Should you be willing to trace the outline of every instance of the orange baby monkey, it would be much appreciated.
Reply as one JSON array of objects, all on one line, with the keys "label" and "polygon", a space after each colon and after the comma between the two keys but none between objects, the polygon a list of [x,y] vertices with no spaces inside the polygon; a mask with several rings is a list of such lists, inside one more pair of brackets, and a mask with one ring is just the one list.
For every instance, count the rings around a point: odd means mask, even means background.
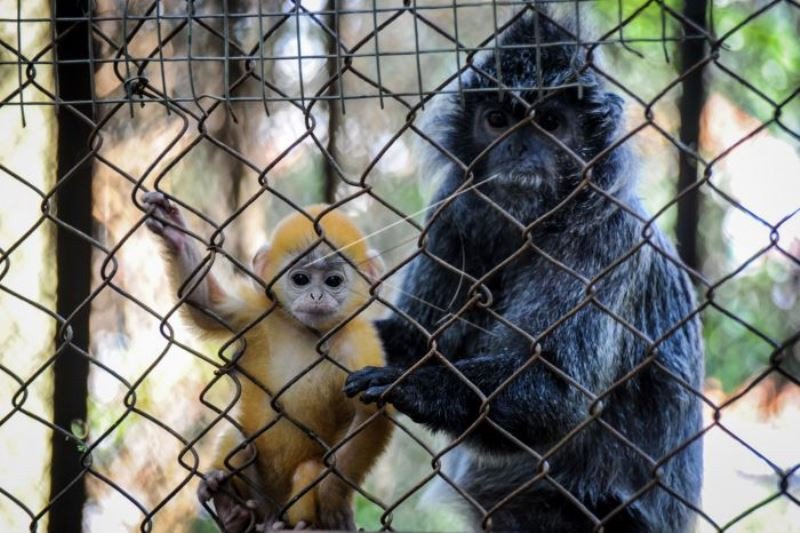
[{"label": "orange baby monkey", "polygon": [[[383,262],[364,245],[362,232],[343,214],[333,210],[318,220],[324,236],[339,253],[324,243],[312,246],[320,239],[311,220],[299,212],[285,217],[276,227],[270,244],[261,248],[253,260],[253,271],[269,287],[278,307],[259,320],[274,304],[264,287],[252,280],[209,272],[200,281],[188,283],[185,311],[190,321],[203,331],[231,338],[232,332],[244,332],[245,350],[239,361],[241,396],[234,415],[246,435],[254,436],[255,460],[248,465],[248,453],[233,453],[246,439],[238,430],[230,429],[221,437],[213,469],[197,491],[201,501],[213,500],[219,518],[226,531],[239,533],[257,520],[269,529],[276,521],[322,529],[354,529],[351,483],[359,486],[388,442],[392,427],[389,418],[376,412],[376,407],[346,398],[342,391],[347,372],[367,366],[383,366],[383,350],[376,330],[368,320],[356,316],[326,340],[324,348],[331,360],[322,358],[316,349],[323,335],[355,313],[369,298],[370,281],[382,275]],[[177,291],[201,264],[202,256],[193,239],[186,234],[184,218],[162,193],[152,192],[143,196],[144,205],[153,212],[145,224],[162,240],[170,279]],[[274,394],[296,379],[278,398],[279,412],[272,408],[272,398],[255,381]],[[320,205],[304,209],[312,217],[317,217],[328,206]],[[333,447],[337,448],[327,461],[336,468],[326,474],[325,455]],[[339,255],[345,255],[366,277],[360,274]],[[287,508],[287,504],[312,485],[315,485]],[[226,467],[226,461],[237,470],[233,475]],[[287,271],[275,279],[291,263]]]}]

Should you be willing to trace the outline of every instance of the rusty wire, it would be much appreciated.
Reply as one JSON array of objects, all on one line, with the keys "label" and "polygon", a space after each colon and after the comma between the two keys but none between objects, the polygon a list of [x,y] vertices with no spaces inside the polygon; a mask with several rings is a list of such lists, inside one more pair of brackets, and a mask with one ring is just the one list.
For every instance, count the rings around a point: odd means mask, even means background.
[{"label": "rusty wire", "polygon": [[[60,22],[90,25],[93,39],[106,53],[78,60],[96,69],[111,64],[118,89],[86,99],[67,100],[40,81],[41,72],[58,65],[52,55],[63,36],[52,30],[52,40],[31,56],[24,54],[20,42],[23,29],[40,25],[54,28],[54,17],[4,17],[0,23],[17,25],[18,42],[1,41],[0,67],[15,67],[18,86],[0,99],[0,107],[19,108],[21,124],[25,123],[25,111],[35,106],[58,106],[59,112],[81,114],[81,106],[90,105],[97,119],[82,118],[93,128],[85,160],[110,169],[131,188],[129,202],[141,212],[136,222],[110,244],[100,237],[64,226],[51,201],[72,171],[60,169],[57,183],[50,190],[40,190],[21,174],[2,164],[0,179],[15,180],[41,198],[42,213],[34,225],[0,251],[0,290],[53,319],[60,329],[60,342],[37,370],[24,376],[0,364],[0,371],[15,383],[11,406],[0,419],[0,428],[13,417],[29,418],[83,447],[81,474],[74,483],[95,477],[141,511],[140,530],[151,531],[154,517],[180,492],[202,477],[197,444],[221,423],[238,424],[232,415],[245,380],[264,390],[279,416],[228,454],[228,460],[252,451],[249,444],[285,418],[326,449],[326,475],[341,475],[328,460],[344,442],[326,443],[281,408],[281,398],[302,374],[277,391],[270,391],[236,364],[247,351],[243,335],[275,309],[271,307],[244,329],[235,331],[215,356],[204,353],[175,335],[170,319],[188,302],[186,295],[217,262],[228,263],[269,291],[270,285],[251,273],[247,263],[224,247],[226,231],[252,205],[265,197],[277,199],[291,210],[302,210],[301,204],[270,182],[271,172],[303,142],[313,144],[344,186],[333,208],[366,199],[392,213],[407,226],[419,247],[394,265],[376,285],[392,286],[398,272],[420,254],[463,276],[470,297],[433,331],[422,330],[429,350],[418,363],[404,372],[397,382],[431,360],[449,368],[482,399],[481,414],[474,424],[439,450],[429,446],[408,421],[382,410],[374,416],[390,416],[399,430],[423,448],[430,459],[432,471],[392,501],[385,501],[345,479],[358,493],[382,509],[381,524],[392,529],[392,512],[433,478],[440,478],[483,515],[483,525],[489,528],[494,510],[542,479],[574,503],[599,529],[619,511],[655,485],[671,492],[655,475],[659,466],[681,452],[690,442],[662,457],[650,457],[600,416],[604,399],[647,367],[655,367],[703,401],[716,417],[695,439],[718,426],[772,468],[781,481],[772,497],[746,508],[732,522],[719,523],[692,502],[685,501],[709,526],[722,531],[776,498],[787,498],[800,505],[788,482],[799,467],[786,471],[719,421],[721,411],[775,373],[800,386],[800,380],[780,364],[797,338],[773,339],[715,300],[715,290],[771,249],[800,267],[800,258],[778,240],[778,229],[794,212],[776,224],[765,221],[713,181],[714,167],[741,144],[768,127],[777,127],[800,142],[800,136],[781,120],[781,112],[800,91],[779,102],[723,63],[719,53],[746,24],[780,5],[800,8],[796,2],[762,2],[745,21],[721,35],[696,27],[697,35],[639,39],[623,33],[641,10],[655,5],[666,19],[683,26],[694,24],[668,3],[651,0],[623,19],[621,4],[618,23],[598,37],[579,32],[574,40],[589,52],[586,66],[643,110],[644,119],[591,161],[569,153],[581,165],[581,190],[588,187],[634,217],[640,216],[592,181],[592,169],[597,160],[646,129],[653,129],[702,168],[701,177],[689,188],[679,192],[647,221],[639,244],[590,279],[538,248],[531,236],[532,229],[547,222],[572,196],[532,223],[523,225],[476,188],[472,169],[478,161],[459,161],[425,131],[419,121],[438,94],[464,94],[460,74],[479,68],[472,62],[477,52],[497,53],[495,37],[533,4],[522,0],[503,2],[455,0],[449,3],[373,2],[340,6],[334,11],[311,11],[299,1],[284,10],[259,4],[244,12],[200,10],[189,0],[182,9],[167,9],[157,0],[129,10],[128,3]],[[258,187],[220,222],[177,195],[170,199],[213,229],[210,235],[188,234],[208,251],[167,314],[158,312],[114,279],[121,267],[119,255],[148,217],[140,201],[142,192],[160,189],[174,167],[202,142],[240,163]],[[72,342],[71,316],[60,316],[4,280],[18,249],[42,225],[58,226],[83,238],[101,259],[93,290],[77,312],[88,309],[97,296],[110,291],[156,319],[167,345],[132,382],[88,350]],[[411,135],[451,160],[465,174],[464,186],[509,220],[522,243],[518,251],[477,279],[426,251],[427,226],[414,221],[390,196],[376,191],[372,181],[373,171],[402,135]],[[772,239],[749,260],[721,279],[709,279],[654,243],[647,229],[667,210],[696,191],[711,191],[768,228]],[[672,332],[708,309],[717,310],[764,340],[772,350],[770,362],[735,395],[719,406],[660,363],[657,348]],[[774,117],[711,160],[684,144],[654,118],[652,109],[660,99],[694,70],[711,66],[769,104]],[[650,338],[607,308],[594,294],[595,285],[644,247],[650,247],[687,271],[703,295],[698,307],[660,338]],[[646,462],[654,473],[652,480],[607,516],[596,517],[549,473],[548,458],[588,425],[598,423]],[[600,309],[648,346],[646,357],[632,370],[599,394],[588,390],[541,353],[539,341],[585,307]],[[96,371],[113,376],[126,390],[123,413],[100,433],[86,440],[26,407],[31,385],[50,369],[67,345],[79,351]],[[545,453],[538,453],[489,418],[488,405],[513,379],[533,365],[542,365],[583,396],[592,407],[590,415]],[[521,254],[535,252],[585,286],[586,298],[543,332],[532,336],[494,310],[486,281]],[[165,494],[153,505],[146,505],[127,488],[93,465],[92,453],[133,414],[169,433],[182,449],[174,459],[184,468],[183,476],[165,483]],[[531,357],[488,396],[468,381],[437,348],[437,339],[469,309],[477,306],[529,342]],[[441,470],[441,458],[462,443],[478,424],[488,424],[536,460],[539,471],[491,509],[485,509]],[[140,385],[157,374],[156,369],[174,345],[217,370],[197,398],[212,414],[206,426],[190,435],[182,434],[141,406]],[[319,136],[316,110],[365,106],[377,114],[391,104],[403,110],[404,119],[357,178],[347,174]],[[619,44],[637,58],[636,44],[678,42],[688,39],[702,40],[708,47],[702,63],[685,67],[659,94],[644,99],[593,58],[593,52],[609,44]],[[208,124],[221,116],[237,122],[241,103],[261,103],[265,117],[284,104],[303,114],[306,130],[263,166],[214,135]],[[149,160],[144,171],[134,176],[100,149],[108,137],[105,129],[112,118],[134,114],[141,106],[157,106],[180,126],[163,148],[141,155]],[[301,76],[298,88],[287,89],[264,74],[267,63],[334,60],[334,75],[307,93]],[[488,6],[494,19],[478,44],[463,43],[457,17],[452,29],[436,21],[437,14]],[[387,57],[409,57],[414,63],[417,90],[394,91],[385,84]],[[400,17],[412,17],[414,30],[404,50],[389,50],[379,38]],[[59,498],[38,509],[7,489],[0,473],[0,498],[29,516],[33,530]],[[435,86],[426,82],[421,60],[442,53],[454,55],[456,65]],[[363,16],[372,27],[353,44],[328,24],[332,17]],[[332,53],[307,52],[300,48],[300,18],[334,42]],[[224,63],[221,91],[198,93],[192,68]],[[266,50],[265,43],[295,23],[299,51]],[[236,21],[257,22],[259,38],[256,44],[246,48],[230,31]],[[192,55],[192,32],[200,32],[223,47],[222,54]],[[209,398],[209,391],[223,379],[235,388],[231,401],[220,407]],[[168,88],[167,67],[173,64],[189,68],[189,84]],[[555,92],[568,86],[507,87],[500,72],[487,92],[520,89]],[[318,343],[319,359],[305,372],[326,361],[340,366],[323,350],[324,341],[340,329],[341,324]],[[373,290],[359,312],[375,301],[395,310],[390,299]],[[420,37],[421,26],[449,44],[427,44]],[[448,198],[443,205],[431,207],[430,225],[454,198]],[[531,125],[559,142],[529,117],[509,131]],[[497,8],[519,7],[518,14],[502,20]],[[344,77],[360,80],[360,89],[348,92]],[[357,60],[371,60],[375,73],[358,69]],[[153,26],[157,31],[154,46],[147,38]],[[189,39],[188,51],[172,45]],[[175,150],[194,129],[192,140]],[[110,28],[123,28],[121,39]],[[259,91],[242,90],[255,84]],[[322,234],[316,245],[328,242]]]}]

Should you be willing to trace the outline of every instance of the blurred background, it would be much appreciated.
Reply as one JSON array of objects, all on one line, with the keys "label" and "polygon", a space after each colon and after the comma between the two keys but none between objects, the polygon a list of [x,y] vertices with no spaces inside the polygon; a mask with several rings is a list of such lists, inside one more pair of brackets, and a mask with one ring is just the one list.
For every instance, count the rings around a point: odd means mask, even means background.
[{"label": "blurred background", "polygon": [[[197,471],[206,471],[217,428],[208,425],[231,400],[233,387],[222,379],[206,392],[219,362],[218,346],[196,340],[175,312],[176,298],[164,280],[163,265],[136,202],[143,189],[168,191],[188,210],[191,228],[207,240],[221,229],[226,253],[246,261],[266,239],[275,222],[299,205],[343,200],[391,268],[415,251],[420,224],[436,178],[420,165],[427,142],[416,132],[436,104],[435,92],[458,90],[453,79],[475,47],[483,46],[524,2],[211,0],[190,2],[0,0],[0,329],[0,521],[6,531],[47,530],[77,519],[87,531],[214,531],[216,526],[196,502]],[[658,224],[678,242],[682,258],[694,271],[705,335],[707,423],[705,483],[699,531],[800,531],[800,176],[800,3],[789,1],[735,0],[691,1],[600,0],[580,2],[581,33],[596,45],[598,70],[628,103],[627,130],[642,162],[640,192]],[[385,508],[358,498],[357,523],[366,529],[462,530],[458,516],[424,490],[434,475],[431,457],[448,443],[406,420],[367,486]],[[403,277],[401,270],[387,283],[388,298]],[[575,12],[575,2],[565,2],[562,11]]]}]

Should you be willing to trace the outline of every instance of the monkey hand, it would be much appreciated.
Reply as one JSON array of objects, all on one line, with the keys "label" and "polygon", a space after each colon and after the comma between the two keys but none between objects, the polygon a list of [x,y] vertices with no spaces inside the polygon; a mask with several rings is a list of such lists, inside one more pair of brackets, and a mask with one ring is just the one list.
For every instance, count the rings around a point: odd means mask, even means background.
[{"label": "monkey hand", "polygon": [[146,193],[142,199],[144,206],[151,214],[146,220],[145,225],[154,233],[162,237],[167,246],[174,250],[180,250],[186,241],[186,233],[180,230],[186,228],[186,224],[181,213],[169,200],[163,193],[155,191]]},{"label": "monkey hand", "polygon": [[416,422],[424,424],[427,420],[425,405],[436,389],[436,385],[431,383],[431,388],[426,387],[431,367],[417,369],[401,379],[406,370],[393,367],[366,367],[350,374],[345,382],[344,391],[347,396],[353,397],[361,393],[360,400],[365,403],[377,403],[381,405],[389,403]]},{"label": "monkey hand", "polygon": [[255,512],[257,505],[255,501],[249,500],[243,505],[234,496],[235,492],[234,488],[223,471],[213,470],[207,474],[205,478],[200,484],[197,491],[198,500],[203,503],[213,500],[217,517],[225,532],[230,533],[241,533],[247,531],[253,531],[255,520]]}]

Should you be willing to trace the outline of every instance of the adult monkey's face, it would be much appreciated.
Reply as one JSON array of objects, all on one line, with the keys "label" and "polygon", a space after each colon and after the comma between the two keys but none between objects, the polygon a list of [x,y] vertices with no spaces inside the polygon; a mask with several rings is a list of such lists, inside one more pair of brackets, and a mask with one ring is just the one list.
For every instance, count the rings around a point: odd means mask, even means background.
[{"label": "adult monkey's face", "polygon": [[583,142],[582,127],[579,120],[580,105],[575,101],[565,101],[564,95],[555,95],[533,106],[527,101],[509,96],[502,98],[488,96],[475,103],[470,113],[472,117],[472,153],[481,174],[488,178],[497,174],[496,183],[490,190],[500,189],[515,195],[539,195],[553,196],[566,185],[576,185],[581,168],[580,153]]},{"label": "adult monkey's face", "polygon": [[[587,180],[604,189],[610,189],[620,168],[619,161],[610,162],[608,158],[594,158],[612,143],[622,110],[621,100],[603,89],[600,78],[592,66],[587,66],[584,48],[575,45],[576,36],[542,16],[537,20],[529,13],[500,36],[498,54],[487,51],[461,76],[464,98],[454,97],[442,123],[446,124],[442,144],[471,170],[475,182],[486,182],[479,189],[505,209],[522,218],[529,219],[556,205],[578,188],[586,191],[580,201],[588,194]],[[459,178],[467,176],[462,169]]]}]

